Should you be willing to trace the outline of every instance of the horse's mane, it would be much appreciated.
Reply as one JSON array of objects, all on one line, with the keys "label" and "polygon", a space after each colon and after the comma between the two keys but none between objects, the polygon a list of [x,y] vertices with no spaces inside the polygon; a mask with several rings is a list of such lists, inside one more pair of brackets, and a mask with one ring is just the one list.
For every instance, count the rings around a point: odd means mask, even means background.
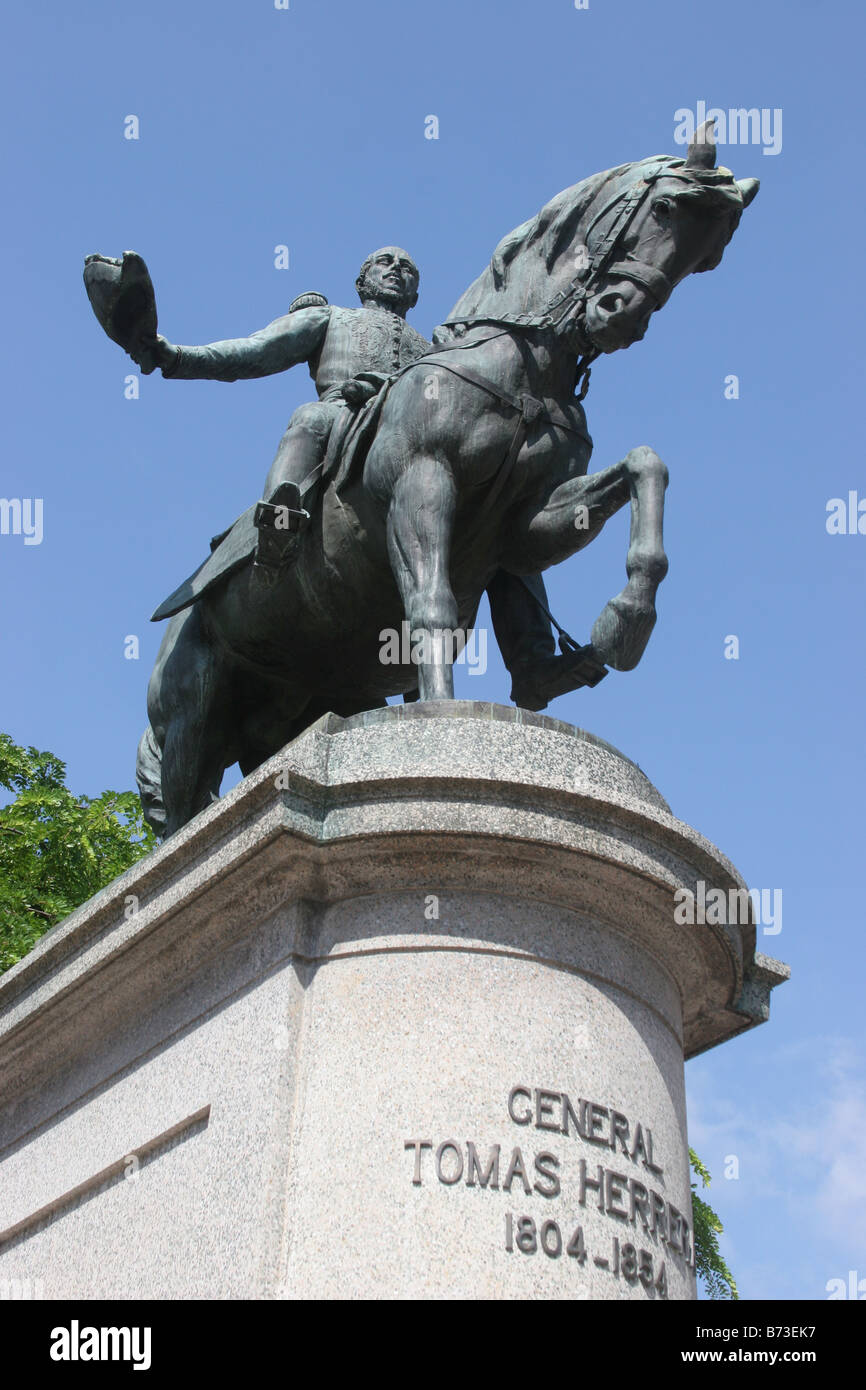
[{"label": "horse's mane", "polygon": [[[546,282],[551,267],[564,246],[573,241],[580,221],[608,179],[623,173],[630,166],[624,165],[617,169],[594,175],[562,191],[541,208],[537,214],[511,231],[499,242],[487,267],[456,303],[447,320],[494,317],[506,307],[510,313],[528,312],[536,307],[536,291],[546,295]],[[512,302],[510,270],[518,259],[521,263],[521,281],[525,292],[519,304]]]},{"label": "horse's mane", "polygon": [[[581,225],[605,186],[633,173],[637,178],[642,167],[665,162],[678,171],[683,169],[685,161],[669,156],[652,156],[589,177],[557,194],[533,217],[511,231],[499,242],[487,267],[456,303],[446,322],[499,317],[503,312],[511,315],[536,313],[549,296],[548,278],[555,263],[565,250],[578,242]],[[730,236],[742,211],[743,201],[730,170],[690,170],[692,186],[684,187],[682,195],[720,213],[727,211],[731,219]],[[514,269],[519,261],[520,273],[515,276]]]}]

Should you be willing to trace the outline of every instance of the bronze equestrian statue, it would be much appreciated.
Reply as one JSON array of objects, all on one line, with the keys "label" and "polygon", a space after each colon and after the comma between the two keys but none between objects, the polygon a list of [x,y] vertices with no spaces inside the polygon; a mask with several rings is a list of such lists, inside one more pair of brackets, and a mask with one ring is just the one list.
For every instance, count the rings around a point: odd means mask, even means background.
[{"label": "bronze equestrian statue", "polygon": [[[454,650],[472,627],[483,591],[489,590],[496,634],[515,680],[543,700],[553,652],[539,573],[583,548],[627,501],[632,505],[626,586],[604,609],[592,628],[591,644],[564,652],[569,668],[563,689],[597,683],[607,668],[631,670],[641,658],[655,621],[655,593],[668,568],[661,538],[666,469],[652,449],[641,445],[609,469],[587,474],[592,447],[582,402],[592,361],[642,339],[650,319],[687,275],[715,268],[759,185],[716,166],[710,121],[696,135],[685,160],[660,155],[595,175],[563,191],[500,242],[490,262],[419,356],[403,350],[408,326],[392,327],[386,363],[378,350],[348,356],[345,381],[337,365],[320,381],[322,351],[332,316],[364,311],[332,310],[317,296],[250,339],[179,350],[157,334],[152,290],[141,258],[90,258],[84,276],[100,321],[147,371],[161,365],[166,376],[258,376],[309,360],[316,380],[326,415],[293,417],[271,470],[265,496],[216,541],[210,558],[153,615],[170,618],[148,691],[149,725],[139,747],[138,778],[146,816],[158,833],[169,836],[217,797],[224,769],[237,761],[246,775],[328,710],[344,716],[383,705],[390,694],[431,700],[452,698]],[[405,299],[418,289],[411,260],[398,248],[383,248],[374,275]],[[404,625],[420,637],[416,658],[403,666],[382,661],[382,634]]]}]

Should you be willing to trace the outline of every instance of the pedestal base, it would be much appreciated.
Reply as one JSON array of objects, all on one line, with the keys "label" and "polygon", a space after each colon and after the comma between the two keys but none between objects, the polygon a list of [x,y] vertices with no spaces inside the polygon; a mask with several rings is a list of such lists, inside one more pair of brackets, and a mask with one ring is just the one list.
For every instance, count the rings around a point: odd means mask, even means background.
[{"label": "pedestal base", "polygon": [[389,708],[345,721],[329,716],[51,933],[0,984],[0,1280],[41,1281],[44,1297],[688,1299],[695,1295],[682,1059],[765,1019],[770,990],[787,972],[755,951],[754,925],[678,926],[675,891],[744,886],[730,864],[671,812],[641,771],[606,744],[555,720],[498,706],[455,702]]}]

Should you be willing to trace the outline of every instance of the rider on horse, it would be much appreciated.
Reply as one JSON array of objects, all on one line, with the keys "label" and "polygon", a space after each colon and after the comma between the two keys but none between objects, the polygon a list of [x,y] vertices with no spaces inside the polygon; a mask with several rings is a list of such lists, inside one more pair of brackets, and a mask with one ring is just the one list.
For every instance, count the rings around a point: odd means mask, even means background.
[{"label": "rider on horse", "polygon": [[310,501],[332,430],[347,410],[357,409],[391,375],[429,351],[432,346],[405,321],[407,312],[417,303],[419,274],[413,260],[399,247],[384,247],[367,257],[355,282],[362,308],[350,309],[329,306],[323,295],[307,294],[294,301],[289,312],[250,337],[191,347],[177,347],[158,336],[154,356],[165,378],[233,381],[268,375],[307,362],[319,401],[300,406],[294,413],[279,446],[265,485],[265,501],[257,508],[256,523],[259,533],[255,562],[260,569],[277,573],[294,558],[299,534],[308,517],[303,502]]},{"label": "rider on horse", "polygon": [[[233,381],[272,375],[306,361],[319,399],[297,407],[281,440],[266,481],[263,500],[255,507],[254,573],[267,585],[291,564],[320,484],[331,435],[400,371],[434,349],[405,319],[418,300],[419,270],[407,252],[394,246],[381,248],[365,258],[355,282],[361,308],[332,307],[321,294],[307,293],[294,300],[288,313],[250,336],[198,346],[176,346],[157,333],[154,294],[143,260],[128,252],[122,262],[96,256],[88,258],[87,288],[102,324],[147,375],[159,366],[165,378]],[[545,606],[546,595],[541,575],[520,579],[500,569],[487,586],[492,620],[503,658],[513,678],[512,699],[525,708],[539,711],[555,696],[586,683],[569,653],[558,657]],[[121,330],[117,325],[117,298],[111,304],[112,313],[99,303],[92,287],[98,276],[115,291],[119,278],[137,276],[135,310]],[[182,588],[179,592],[187,603],[196,596]],[[218,575],[221,551],[212,558]]]}]

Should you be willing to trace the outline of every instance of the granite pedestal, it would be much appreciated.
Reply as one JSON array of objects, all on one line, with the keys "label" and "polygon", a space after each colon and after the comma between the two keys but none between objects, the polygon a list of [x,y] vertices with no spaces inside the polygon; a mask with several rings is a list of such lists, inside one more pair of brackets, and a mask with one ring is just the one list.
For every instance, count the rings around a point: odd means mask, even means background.
[{"label": "granite pedestal", "polygon": [[676,891],[744,885],[715,847],[676,818],[641,770],[608,745],[559,721],[500,706],[451,702],[393,707],[347,720],[327,716],[158,850],[57,927],[0,984],[0,1285],[35,1281],[47,1298],[689,1299],[695,1297],[683,1061],[765,1020],[770,990],[787,971],[755,950],[754,924],[678,925]]}]

